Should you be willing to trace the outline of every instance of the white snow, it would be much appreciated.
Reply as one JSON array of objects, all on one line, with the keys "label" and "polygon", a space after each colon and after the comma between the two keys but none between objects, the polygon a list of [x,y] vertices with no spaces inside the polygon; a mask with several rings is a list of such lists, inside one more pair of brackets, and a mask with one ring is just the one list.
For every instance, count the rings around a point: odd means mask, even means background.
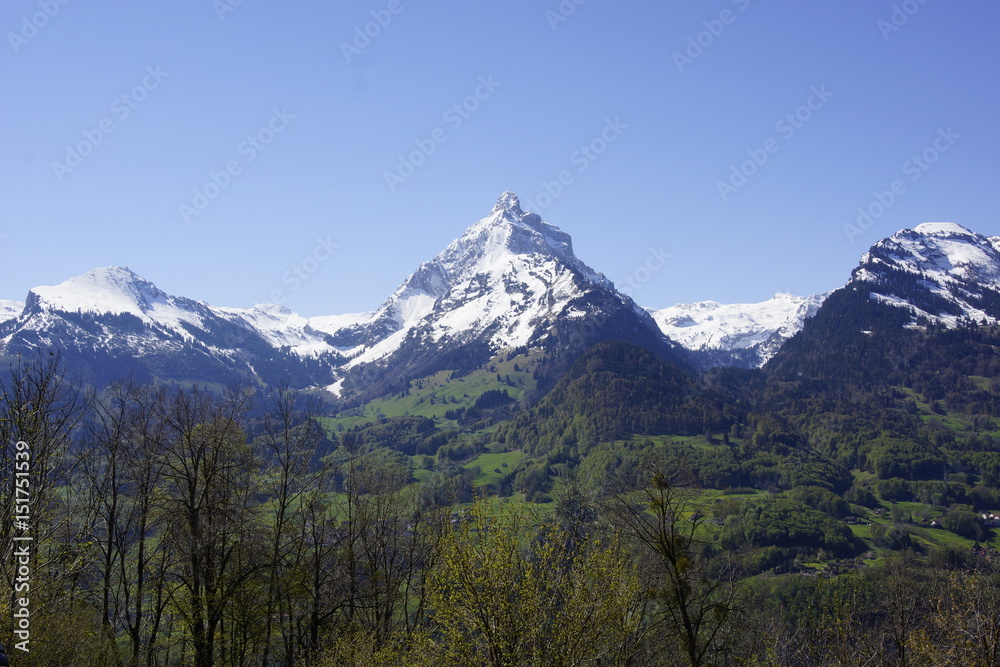
[{"label": "white snow", "polygon": [[199,327],[202,322],[201,316],[193,310],[178,303],[178,299],[163,292],[151,283],[138,276],[126,267],[111,266],[95,269],[54,286],[41,286],[31,290],[43,307],[54,310],[100,314],[131,314],[145,322],[157,324],[189,336],[180,325],[186,322]]},{"label": "white snow", "polygon": [[939,234],[956,234],[970,236],[975,235],[971,231],[964,227],[955,223],[949,222],[928,222],[916,226],[913,230],[918,233],[926,235]]},{"label": "white snow", "polygon": [[730,351],[758,349],[760,364],[765,363],[777,350],[780,344],[799,331],[805,320],[815,314],[828,295],[824,294],[805,297],[779,293],[767,301],[751,304],[722,304],[714,301],[680,304],[659,310],[647,309],[663,333],[687,349]]},{"label": "white snow", "polygon": [[374,316],[374,311],[368,311],[370,312],[345,314],[341,315],[319,316],[311,317],[308,321],[310,326],[315,330],[326,333],[333,333],[347,327],[369,321]]},{"label": "white snow", "polygon": [[918,225],[911,230],[903,230],[877,243],[861,258],[861,266],[855,273],[852,281],[879,284],[883,267],[912,274],[915,281],[927,291],[953,304],[962,315],[928,313],[918,309],[905,299],[877,288],[872,295],[881,302],[915,311],[916,316],[951,327],[957,326],[961,318],[994,323],[997,321],[965,298],[969,289],[984,287],[1000,292],[1000,238],[988,238],[975,233],[960,225],[948,222],[933,222]]},{"label": "white snow", "polygon": [[[435,343],[478,336],[490,331],[489,342],[497,349],[525,345],[536,335],[540,325],[567,314],[568,302],[581,294],[579,279],[610,288],[612,284],[574,256],[570,236],[536,216],[521,210],[516,195],[506,191],[489,215],[471,226],[431,261],[421,264],[362,326],[371,327],[388,325],[391,331],[374,344],[343,351],[353,357],[346,368],[382,359],[396,351],[412,330],[419,330],[426,340]],[[358,321],[350,321],[343,326],[357,325]],[[323,326],[323,330],[334,333],[335,329]]]},{"label": "white snow", "polygon": [[248,309],[213,307],[214,312],[229,315],[242,321],[253,328],[275,347],[288,347],[294,353],[304,357],[315,357],[335,349],[324,340],[322,332],[312,327],[310,320],[281,305],[273,304],[259,304]]},{"label": "white snow", "polygon": [[24,302],[10,300],[0,299],[0,323],[16,318],[21,314],[25,306]]},{"label": "white snow", "polygon": [[408,289],[395,300],[396,310],[400,319],[400,325],[405,328],[409,328],[415,325],[432,311],[437,299],[434,295],[418,290],[412,290]]}]

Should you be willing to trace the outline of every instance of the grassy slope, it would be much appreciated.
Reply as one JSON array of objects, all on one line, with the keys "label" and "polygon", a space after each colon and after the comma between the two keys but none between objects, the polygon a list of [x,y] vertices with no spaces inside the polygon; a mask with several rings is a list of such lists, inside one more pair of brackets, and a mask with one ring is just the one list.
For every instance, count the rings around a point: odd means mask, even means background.
[{"label": "grassy slope", "polygon": [[[486,368],[461,377],[454,377],[451,371],[444,371],[412,382],[405,395],[394,395],[373,401],[364,406],[323,419],[325,427],[336,434],[381,418],[412,415],[432,418],[442,428],[460,428],[457,422],[443,417],[447,411],[471,407],[482,394],[491,390],[505,390],[517,401],[538,388],[532,374],[538,363],[537,357],[521,355],[509,360],[502,356],[495,357]],[[975,542],[943,529],[909,522],[912,517],[926,517],[940,520],[947,509],[915,502],[894,504],[902,511],[904,522],[917,542],[930,546],[943,546],[969,550]],[[503,475],[513,471],[528,457],[520,450],[509,452],[482,452],[461,465],[467,469],[481,469],[473,484],[477,487],[498,482]],[[925,423],[952,430],[959,438],[976,434],[972,420],[965,415],[934,412],[929,401],[909,388],[897,387],[915,401]],[[872,535],[869,523],[888,525],[893,523],[890,503],[883,502],[881,515],[869,510],[858,513],[858,524],[849,526],[854,534],[866,540]],[[680,436],[652,437],[637,435],[630,439],[634,442],[650,440],[657,445],[684,444],[700,449],[724,446],[717,442],[709,442],[702,436]],[[417,484],[434,473],[419,467],[421,457],[414,457],[414,476]],[[701,497],[707,501],[723,498],[723,491],[716,489],[704,489]],[[551,510],[551,502],[542,507],[527,503],[517,494],[509,500],[518,505],[527,504],[544,511]],[[991,539],[984,543],[1000,550],[1000,531],[992,531]],[[985,389],[989,382],[988,378],[972,377],[974,381]],[[1000,438],[1000,430],[979,432]],[[753,494],[741,494],[740,498],[767,495],[762,491]],[[870,477],[869,473],[854,470],[855,476]]]},{"label": "grassy slope", "polygon": [[[444,417],[445,413],[451,410],[471,407],[482,394],[491,390],[506,390],[513,399],[519,400],[527,393],[534,392],[538,384],[533,378],[533,372],[537,365],[537,358],[525,355],[521,355],[508,360],[504,357],[495,357],[486,368],[461,377],[454,377],[452,371],[445,371],[411,382],[406,394],[402,396],[398,394],[374,400],[362,407],[346,411],[322,420],[325,427],[333,433],[343,432],[358,426],[376,421],[383,417],[420,416],[434,419],[439,426],[457,428],[457,423]],[[510,385],[505,381],[509,375]],[[499,374],[501,381],[496,381]]]},{"label": "grassy slope", "polygon": [[483,453],[472,459],[462,466],[467,469],[480,468],[480,473],[473,482],[476,487],[480,487],[488,483],[498,483],[502,476],[514,470],[519,463],[527,456],[523,451],[516,451],[495,453],[489,452]]}]

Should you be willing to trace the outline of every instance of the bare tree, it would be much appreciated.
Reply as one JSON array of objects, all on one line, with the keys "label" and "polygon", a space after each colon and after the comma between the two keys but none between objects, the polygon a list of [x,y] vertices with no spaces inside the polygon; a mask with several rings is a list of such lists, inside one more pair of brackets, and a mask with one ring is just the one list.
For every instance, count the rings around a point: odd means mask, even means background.
[{"label": "bare tree", "polygon": [[182,592],[176,598],[190,636],[195,667],[212,667],[217,657],[225,655],[226,645],[216,646],[226,607],[251,577],[267,566],[263,554],[249,552],[259,550],[258,519],[254,504],[257,462],[239,423],[250,406],[247,392],[230,392],[223,401],[196,390],[177,392],[164,407],[163,418],[167,428],[167,439],[160,451],[167,521],[165,537],[178,557],[171,575],[181,584]]},{"label": "bare tree", "polygon": [[[124,632],[129,638],[130,650],[126,665],[141,665],[143,650],[155,643],[153,622],[163,612],[161,596],[160,607],[150,598],[155,552],[150,543],[161,525],[155,505],[162,467],[158,454],[166,435],[158,406],[165,400],[166,392],[124,381],[111,386],[103,393],[89,396],[94,415],[86,448],[82,448],[82,468],[92,495],[92,543],[97,546],[102,623],[111,637]],[[166,582],[156,580],[156,587],[165,586]]]},{"label": "bare tree", "polygon": [[412,476],[409,467],[392,457],[384,458],[376,452],[360,452],[347,440],[342,452],[346,459],[339,468],[343,479],[342,501],[336,511],[347,521],[344,560],[349,580],[348,621],[369,631],[378,643],[391,633],[394,624],[404,618],[406,585],[414,570],[411,555],[413,533],[409,526],[411,514],[415,506],[412,494],[408,488]]},{"label": "bare tree", "polygon": [[[81,534],[86,529],[78,519],[83,513],[79,505],[83,500],[71,484],[75,469],[72,446],[86,412],[86,402],[63,376],[59,356],[42,353],[30,360],[19,357],[0,376],[0,472],[3,478],[0,500],[0,573],[7,582],[15,581],[14,567],[22,562],[11,557],[15,544],[25,545],[14,541],[15,531],[31,538],[27,565],[31,570],[30,593],[32,617],[41,619],[48,612],[58,613],[69,608],[85,561],[81,553]],[[12,636],[11,616],[5,616],[3,623],[7,636]],[[10,602],[18,597],[16,587],[11,587]],[[38,640],[41,629],[31,635]]]},{"label": "bare tree", "polygon": [[[271,512],[267,527],[269,568],[268,573],[261,663],[267,665],[272,649],[273,624],[278,617],[290,620],[290,614],[277,614],[291,594],[290,588],[296,565],[302,562],[304,542],[299,528],[306,513],[315,512],[317,497],[311,491],[321,486],[330,473],[327,463],[313,460],[325,436],[313,410],[299,410],[297,394],[288,388],[280,388],[273,393],[261,425],[261,433],[256,442],[264,470],[264,491],[271,500]],[[289,665],[293,659],[293,648],[286,638],[284,645],[284,662]]]},{"label": "bare tree", "polygon": [[669,473],[654,464],[648,469],[648,483],[636,490],[623,490],[610,498],[608,508],[626,534],[633,538],[645,554],[645,585],[655,605],[651,610],[655,625],[650,629],[660,631],[668,643],[678,648],[686,664],[694,666],[719,663],[728,646],[736,618],[740,615],[741,590],[735,562],[713,563],[705,522],[708,515],[697,490],[681,471]]}]

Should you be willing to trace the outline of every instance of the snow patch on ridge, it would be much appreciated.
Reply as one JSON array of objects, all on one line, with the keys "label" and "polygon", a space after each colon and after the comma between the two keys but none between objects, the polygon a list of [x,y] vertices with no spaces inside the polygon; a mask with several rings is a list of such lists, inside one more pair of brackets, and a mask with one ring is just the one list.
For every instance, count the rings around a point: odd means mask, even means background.
[{"label": "snow patch on ridge", "polygon": [[929,222],[920,224],[913,228],[913,231],[923,235],[946,234],[953,234],[969,236],[974,236],[975,234],[963,226],[950,222]]},{"label": "snow patch on ridge", "polygon": [[805,320],[814,315],[826,298],[826,294],[803,297],[777,293],[773,298],[760,303],[748,304],[723,304],[713,301],[677,305],[659,310],[647,309],[663,333],[691,351],[734,352],[747,351],[756,354],[757,365],[762,365],[774,355],[783,343],[801,329]]},{"label": "snow patch on ridge", "polygon": [[16,318],[21,314],[25,306],[25,302],[10,300],[0,299],[0,323]]}]

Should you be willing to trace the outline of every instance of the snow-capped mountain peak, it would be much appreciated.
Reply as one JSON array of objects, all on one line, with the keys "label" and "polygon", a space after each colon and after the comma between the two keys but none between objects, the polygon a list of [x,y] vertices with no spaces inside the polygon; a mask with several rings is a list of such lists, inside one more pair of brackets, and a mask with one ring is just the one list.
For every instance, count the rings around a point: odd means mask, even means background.
[{"label": "snow-capped mountain peak", "polygon": [[94,314],[133,315],[146,322],[159,324],[171,328],[177,328],[181,322],[200,323],[202,307],[191,300],[170,296],[126,267],[112,266],[92,270],[56,285],[36,287],[30,291],[26,300],[26,310],[34,312],[45,310]]},{"label": "snow-capped mountain peak", "polygon": [[863,285],[871,291],[872,297],[882,302],[911,310],[915,320],[954,326],[963,320],[997,322],[1000,317],[1000,238],[983,236],[955,223],[933,222],[918,225],[912,229],[906,229],[876,243],[864,255],[849,284]]},{"label": "snow-capped mountain peak", "polygon": [[557,227],[545,222],[536,213],[522,211],[517,195],[511,192],[505,192],[498,199],[490,214],[468,228],[462,235],[447,246],[434,260],[447,275],[452,276],[458,274],[493,273],[515,255],[534,255],[557,258],[585,274],[591,279],[601,281],[606,280],[577,258],[573,251],[571,236]]},{"label": "snow-capped mountain peak", "polygon": [[495,344],[503,346],[523,345],[534,331],[534,326],[512,314],[520,308],[527,308],[527,301],[556,287],[564,300],[579,293],[579,286],[567,277],[575,274],[583,281],[610,288],[612,284],[574,256],[571,237],[558,228],[545,222],[536,214],[523,211],[515,193],[503,192],[489,215],[471,226],[432,260],[421,264],[374,314],[370,321],[334,337],[365,347],[365,353],[353,363],[363,363],[387,355],[399,347],[408,331],[432,316],[439,322],[432,336],[434,340],[468,330],[481,329],[498,321],[508,322],[495,336]]},{"label": "snow-capped mountain peak", "polygon": [[69,279],[55,286],[42,286],[34,288],[31,292],[39,302],[53,309],[69,312],[118,313],[129,312],[140,316],[149,306],[150,296],[154,301],[164,294],[159,290],[126,267],[112,266],[91,270],[84,274]]},{"label": "snow-capped mountain peak", "polygon": [[508,212],[512,215],[519,217],[523,215],[519,200],[516,194],[510,191],[505,191],[498,199],[491,213],[493,215],[499,212]]},{"label": "snow-capped mountain peak", "polygon": [[[114,266],[95,269],[55,285],[30,289],[20,314],[0,320],[0,357],[22,354],[43,348],[59,351],[88,381],[113,381],[125,375],[188,382],[214,382],[223,384],[255,378],[269,381],[292,376],[299,386],[329,382],[331,365],[342,361],[335,349],[326,342],[324,334],[311,328],[307,320],[280,306],[261,306],[251,309],[218,308],[183,297],[172,296],[125,267]],[[17,302],[10,302],[7,311],[17,308]]]},{"label": "snow-capped mountain peak", "polygon": [[860,271],[864,271],[866,264],[883,264],[897,270],[918,274],[923,273],[933,277],[967,280],[986,280],[991,284],[1000,285],[1000,267],[997,263],[1000,253],[993,240],[953,223],[924,223],[912,229],[906,229],[878,242],[863,256]]},{"label": "snow-capped mountain peak", "polygon": [[626,310],[644,323],[635,328],[652,330],[654,336],[661,336],[648,314],[615,290],[611,282],[574,256],[571,236],[534,213],[523,210],[515,193],[503,192],[488,215],[472,225],[432,260],[421,264],[368,320],[331,333],[331,340],[352,359],[345,368],[349,369],[387,358],[409,341],[441,349],[475,343],[494,350],[524,346],[542,340],[558,320],[578,318],[599,307],[603,313]]}]

